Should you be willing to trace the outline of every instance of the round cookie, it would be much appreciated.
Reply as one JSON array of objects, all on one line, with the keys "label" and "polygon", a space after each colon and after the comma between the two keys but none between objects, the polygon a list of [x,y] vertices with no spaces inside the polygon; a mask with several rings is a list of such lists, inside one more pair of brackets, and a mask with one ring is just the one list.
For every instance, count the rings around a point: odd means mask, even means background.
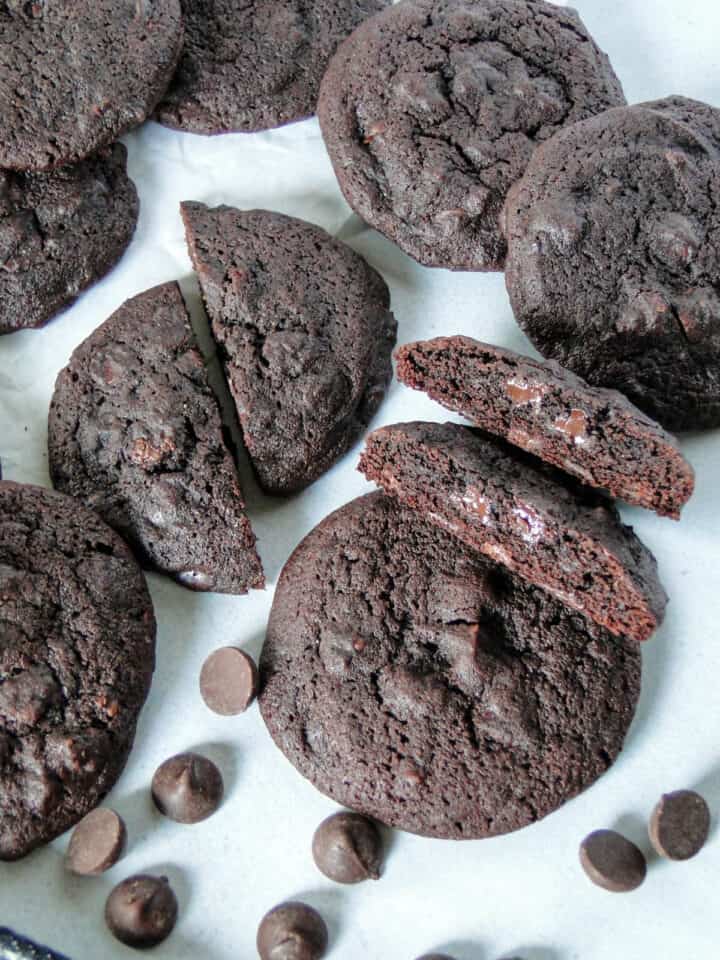
[{"label": "round cookie", "polygon": [[132,239],[138,219],[139,202],[136,190],[126,171],[127,152],[123,144],[116,144],[81,162],[47,173],[16,173],[0,170],[0,295],[3,308],[0,317],[0,334],[42,325],[75,300],[82,291],[106,274],[118,261]]},{"label": "round cookie", "polygon": [[179,0],[75,0],[71,3],[25,2],[12,1],[0,4],[0,108],[3,119],[3,134],[0,144],[0,168],[19,170],[46,170],[83,159],[145,120],[154,108],[171,79],[181,51],[183,30]]},{"label": "round cookie", "polygon": [[522,175],[536,145],[550,137],[560,127],[625,102],[621,87],[606,56],[599,50],[574,10],[535,0],[405,0],[360,26],[335,54],[323,81],[318,107],[321,128],[340,186],[349,204],[371,226],[379,230],[422,264],[462,270],[502,270],[506,249],[498,219],[508,190]]},{"label": "round cookie", "polygon": [[506,282],[517,320],[544,356],[558,360],[594,385],[616,388],[670,430],[720,426],[720,110],[677,96],[663,100],[614,110],[562,131],[536,152],[522,181],[511,191],[506,208],[506,230],[509,247]]},{"label": "round cookie", "polygon": [[248,132],[276,127],[314,115],[321,80],[326,67],[339,42],[366,18],[385,8],[391,0],[254,0],[240,4],[233,0],[181,0],[186,30],[184,50],[171,85],[157,109],[156,118],[166,126],[201,134],[214,134],[233,131]]},{"label": "round cookie", "polygon": [[640,687],[640,655],[636,644],[611,635],[549,597],[378,492],[353,501],[328,517],[306,537],[286,564],[276,592],[261,662],[261,711],[274,741],[302,774],[339,803],[393,826],[428,836],[461,839],[503,834],[539,819],[592,783],[616,758],[633,715]]},{"label": "round cookie", "polygon": [[0,763],[0,860],[16,860],[73,826],[101,801],[120,775],[133,742],[137,717],[149,690],[154,665],[155,625],[152,604],[143,575],[123,541],[92,512],[68,497],[47,489],[0,481]]}]

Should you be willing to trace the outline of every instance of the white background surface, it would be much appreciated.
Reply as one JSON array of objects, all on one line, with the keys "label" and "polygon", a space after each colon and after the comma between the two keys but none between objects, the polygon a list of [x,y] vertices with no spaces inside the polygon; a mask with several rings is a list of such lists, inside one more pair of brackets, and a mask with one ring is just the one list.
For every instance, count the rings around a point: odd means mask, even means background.
[{"label": "white background surface", "polygon": [[[205,709],[196,684],[204,657],[218,645],[238,643],[258,655],[278,573],[294,545],[328,512],[368,488],[355,468],[360,444],[307,492],[286,502],[262,497],[245,470],[245,489],[270,587],[245,598],[194,595],[155,575],[150,578],[159,624],[157,673],[128,768],[108,801],[127,819],[131,843],[125,859],[101,879],[83,880],[67,876],[62,861],[67,836],[17,864],[0,864],[0,920],[80,960],[119,960],[133,955],[106,933],[101,914],[110,887],[133,872],[167,873],[180,899],[180,919],[174,935],[153,954],[160,960],[252,960],[257,923],[265,911],[283,899],[301,897],[321,909],[330,926],[332,959],[407,960],[437,948],[463,960],[490,960],[514,954],[527,960],[662,960],[718,957],[720,848],[717,828],[698,859],[677,865],[652,858],[645,886],[630,895],[610,894],[592,886],[578,867],[577,844],[592,828],[617,826],[649,853],[645,821],[660,792],[683,787],[698,787],[720,814],[720,575],[718,571],[720,431],[683,438],[683,448],[697,470],[697,490],[679,525],[632,508],[622,511],[656,555],[671,600],[665,625],[644,649],[644,684],[640,708],[619,762],[599,783],[543,822],[504,838],[458,844],[394,834],[383,879],[351,889],[334,885],[315,870],[309,850],[313,830],[336,806],[303,781],[270,741],[255,706],[243,717],[222,720]],[[45,421],[54,380],[73,348],[127,298],[161,281],[186,277],[185,293],[194,291],[177,206],[184,199],[277,209],[340,231],[388,279],[402,342],[419,337],[462,332],[522,350],[529,346],[513,321],[501,275],[452,274],[418,267],[386,241],[352,221],[332,175],[315,120],[266,134],[209,139],[178,134],[150,124],[129,136],[130,170],[142,197],[141,219],[135,240],[118,268],[47,329],[0,338],[0,454],[6,479],[48,484]],[[576,0],[583,19],[611,58],[631,102],[679,92],[720,106],[720,3],[710,0]],[[155,814],[147,791],[153,771],[169,754],[198,748],[220,763],[228,785],[225,804],[211,820],[196,826],[179,826]],[[447,419],[441,407],[395,383],[375,423],[419,418]]]}]

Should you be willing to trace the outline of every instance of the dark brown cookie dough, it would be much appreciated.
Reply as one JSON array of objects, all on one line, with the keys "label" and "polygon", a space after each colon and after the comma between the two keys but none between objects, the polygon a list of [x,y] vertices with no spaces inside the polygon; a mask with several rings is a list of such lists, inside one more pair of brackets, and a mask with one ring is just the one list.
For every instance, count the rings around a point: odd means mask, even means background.
[{"label": "dark brown cookie dough", "polygon": [[191,589],[239,594],[265,583],[232,458],[224,442],[219,412],[178,286],[170,283],[151,289],[128,301],[75,350],[68,366],[59,373],[49,415],[49,464],[54,485],[90,506],[127,539],[147,566],[171,576]]},{"label": "dark brown cookie dough", "polygon": [[556,601],[379,492],[355,500],[331,515],[306,537],[286,564],[277,588],[261,662],[261,712],[277,745],[304,776],[341,804],[393,826],[430,836],[461,839],[505,833],[540,819],[593,782],[616,759],[635,708],[640,685],[640,653],[637,644],[615,637]]},{"label": "dark brown cookie dough", "polygon": [[233,131],[254,131],[276,127],[314,115],[321,80],[327,65],[338,44],[363,20],[385,8],[391,0],[252,0],[240,4],[235,0],[181,0],[185,24],[185,44],[177,71],[156,112],[157,119],[168,126],[200,134],[214,134]]},{"label": "dark brown cookie dough", "polygon": [[139,209],[137,192],[126,171],[126,148],[119,143],[89,159],[47,174],[0,172],[0,334],[43,325],[63,308],[69,306],[83,290],[106,274],[118,261],[133,237]]},{"label": "dark brown cookie dough", "polygon": [[406,344],[396,352],[398,379],[466,417],[483,430],[496,435],[568,473],[587,484],[607,491],[613,496],[676,519],[694,490],[694,471],[682,455],[677,440],[616,391],[591,386],[553,361],[539,361],[503,348],[459,335]]},{"label": "dark brown cookie dough", "polygon": [[541,352],[575,371],[592,384],[616,388],[670,430],[720,426],[720,110],[677,96],[654,102],[613,110],[563,131],[536,152],[523,179],[508,197],[505,227],[509,246],[506,281],[516,318]]},{"label": "dark brown cookie dough", "polygon": [[377,410],[392,375],[391,354],[397,332],[386,284],[361,256],[317,226],[281,214],[261,210],[243,211],[228,207],[209,208],[196,202],[181,204],[190,252],[243,431],[246,445],[262,488],[274,494],[298,491],[316,479],[353,444]]},{"label": "dark brown cookie dough", "polygon": [[151,600],[142,574],[125,544],[96,514],[67,496],[37,487],[0,482],[0,776],[0,860],[18,859],[73,826],[101,801],[120,775],[133,741],[137,717],[148,693],[154,665],[155,623]]},{"label": "dark brown cookie dough", "polygon": [[182,47],[183,31],[179,0],[74,0],[70,3],[5,0],[0,3],[0,114],[3,119],[3,134],[0,143],[0,168],[23,170],[46,170],[83,159],[144,121],[153,110],[173,74]]},{"label": "dark brown cookie dough", "polygon": [[621,87],[606,56],[598,49],[574,10],[535,0],[405,0],[359,27],[337,52],[325,75],[317,108],[322,131],[340,185],[349,204],[369,224],[396,242],[404,251],[425,265],[472,270],[502,270],[506,249],[498,219],[508,190],[522,175],[536,145],[550,137],[560,127],[625,102]]},{"label": "dark brown cookie dough", "polygon": [[358,468],[390,494],[461,540],[614,633],[641,641],[647,639],[662,621],[667,597],[658,579],[655,559],[618,515],[610,502],[509,446],[456,423],[413,422],[379,428],[369,436]]}]

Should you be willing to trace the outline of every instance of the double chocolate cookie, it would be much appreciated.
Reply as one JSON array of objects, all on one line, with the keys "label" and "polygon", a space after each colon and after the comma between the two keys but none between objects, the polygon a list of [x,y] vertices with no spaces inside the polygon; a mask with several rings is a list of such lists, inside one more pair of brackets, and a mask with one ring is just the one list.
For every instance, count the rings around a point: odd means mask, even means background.
[{"label": "double chocolate cookie", "polygon": [[467,337],[453,336],[406,344],[397,351],[397,378],[415,389],[422,390],[449,409],[460,413],[485,431],[501,437],[593,487],[604,489],[615,497],[677,519],[694,489],[694,470],[681,454],[677,440],[616,391],[594,387],[553,361],[541,361]]},{"label": "double chocolate cookie", "polygon": [[238,594],[265,583],[232,458],[224,442],[220,415],[178,286],[171,282],[145,292],[127,302],[75,350],[68,366],[58,376],[49,416],[49,462],[54,485],[90,506],[127,539],[144,563],[194,589]]},{"label": "double chocolate cookie", "polygon": [[636,643],[616,637],[389,498],[377,492],[351,502],[324,520],[297,548],[280,576],[261,660],[261,712],[278,747],[307,779],[340,803],[393,826],[429,836],[461,839],[502,834],[540,819],[593,782],[616,759],[637,703],[640,681],[640,652]]},{"label": "double chocolate cookie", "polygon": [[361,256],[317,226],[276,213],[260,210],[242,211],[227,207],[210,208],[198,203],[181,204],[190,252],[243,431],[246,446],[263,489],[273,493],[291,493],[311,483],[348,449],[376,412],[392,375],[391,354],[397,330],[386,284]]},{"label": "double chocolate cookie", "polygon": [[342,190],[349,204],[366,222],[396,242],[407,253],[425,265],[471,270],[502,270],[506,249],[498,221],[508,189],[522,176],[535,147],[561,127],[625,102],[622,90],[606,56],[599,50],[574,10],[537,0],[404,0],[361,25],[339,48],[323,80],[318,108],[322,132]]},{"label": "double chocolate cookie", "polygon": [[148,693],[154,665],[155,623],[151,600],[142,574],[126,545],[94,512],[58,492],[0,481],[0,834],[0,859],[15,860],[70,828],[101,801],[120,775],[133,741],[137,717]]},{"label": "double chocolate cookie", "polygon": [[151,113],[170,81],[181,51],[183,32],[179,0],[75,0],[71,3],[13,1],[0,3],[0,114],[4,120],[0,146],[0,168],[19,170],[46,170],[83,159],[142,122]]},{"label": "double chocolate cookie", "polygon": [[116,264],[131,240],[137,223],[139,204],[136,190],[126,171],[126,151],[124,145],[116,144],[85,161],[47,173],[16,173],[0,171],[0,334],[43,325],[63,308],[71,304],[84,289],[103,276]]},{"label": "double chocolate cookie", "polygon": [[453,423],[414,422],[379,428],[369,436],[358,468],[390,494],[479,551],[616,634],[639,640],[646,640],[663,620],[667,597],[659,581],[655,559],[620,518],[610,502],[507,445],[484,436],[481,432]]},{"label": "double chocolate cookie", "polygon": [[506,230],[509,248],[506,283],[518,322],[544,355],[558,360],[593,384],[616,388],[666,427],[675,430],[720,426],[720,111],[695,101],[675,97],[611,111],[562,131],[536,152],[524,177],[507,199]]},{"label": "double chocolate cookie", "polygon": [[236,0],[181,0],[185,24],[185,46],[175,76],[156,113],[159,122],[179,129],[202,134],[269,129],[314,115],[322,74],[339,42],[366,18],[386,7],[391,0],[253,0],[239,4]]}]

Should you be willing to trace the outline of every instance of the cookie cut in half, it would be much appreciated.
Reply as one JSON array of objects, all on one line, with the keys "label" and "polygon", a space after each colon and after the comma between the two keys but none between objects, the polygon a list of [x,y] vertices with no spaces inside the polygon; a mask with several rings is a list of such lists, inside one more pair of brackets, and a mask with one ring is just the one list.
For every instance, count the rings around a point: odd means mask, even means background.
[{"label": "cookie cut in half", "polygon": [[262,487],[270,493],[285,494],[301,490],[327,470],[351,446],[376,412],[392,375],[391,355],[397,333],[387,285],[360,255],[316,226],[281,214],[261,210],[243,211],[228,207],[209,208],[196,202],[181,204],[190,252],[244,436],[245,444]]},{"label": "cookie cut in half", "polygon": [[449,531],[459,539],[612,632],[637,640],[646,640],[663,620],[667,597],[658,579],[655,558],[621,520],[611,503],[507,445],[462,425],[414,422],[380,428],[368,436],[359,469],[391,495],[419,512],[424,519]]},{"label": "cookie cut in half", "polygon": [[49,461],[54,485],[89,505],[126,538],[144,564],[194,590],[239,594],[265,583],[232,457],[224,441],[220,414],[178,285],[170,282],[147,291],[126,302],[75,350],[67,367],[58,376],[49,414]]},{"label": "cookie cut in half", "polygon": [[611,634],[387,496],[377,492],[353,501],[329,516],[305,538],[285,565],[276,591],[261,660],[260,709],[274,741],[301,774],[338,803],[392,826],[431,837],[470,839],[510,832],[542,818],[594,782],[616,759],[635,709],[640,687],[640,647]]},{"label": "cookie cut in half", "polygon": [[541,361],[460,335],[406,344],[396,351],[398,379],[412,388],[423,391],[449,409],[459,413],[486,432],[499,436],[593,487],[604,489],[614,497],[676,519],[694,490],[694,471],[682,454],[676,439],[618,392],[591,386],[553,361]]}]

